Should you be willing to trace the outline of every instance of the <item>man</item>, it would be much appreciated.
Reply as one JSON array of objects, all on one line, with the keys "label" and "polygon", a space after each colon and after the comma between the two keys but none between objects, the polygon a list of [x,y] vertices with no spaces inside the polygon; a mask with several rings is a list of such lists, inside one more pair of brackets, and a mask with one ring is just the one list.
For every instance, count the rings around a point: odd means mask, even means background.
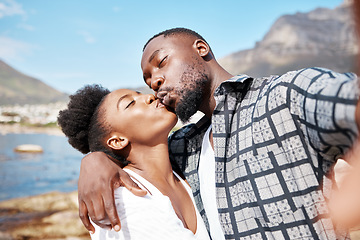
[{"label": "man", "polygon": [[[178,166],[185,176],[192,189],[198,207],[213,239],[300,239],[304,238],[323,239],[342,239],[347,237],[345,233],[335,228],[329,216],[329,210],[326,203],[331,194],[334,183],[330,175],[336,160],[349,150],[358,135],[357,125],[360,121],[355,114],[359,96],[357,79],[354,74],[339,74],[326,69],[314,68],[300,70],[282,75],[265,78],[252,78],[245,75],[233,76],[223,69],[217,62],[207,42],[199,34],[187,29],[178,28],[165,31],[156,35],[147,42],[144,48],[141,64],[145,83],[153,89],[162,103],[174,109],[181,120],[186,121],[199,109],[206,115],[198,123],[184,127],[169,137],[169,150],[174,166]],[[99,223],[108,214],[113,227],[119,229],[116,213],[112,198],[112,182],[119,182],[117,175],[122,175],[124,185],[134,189],[123,174],[121,170],[100,153],[95,153],[83,158],[79,183],[80,214],[87,229],[92,230],[87,215]],[[90,168],[97,168],[98,175],[95,180],[89,181],[93,174],[88,174]]]}]

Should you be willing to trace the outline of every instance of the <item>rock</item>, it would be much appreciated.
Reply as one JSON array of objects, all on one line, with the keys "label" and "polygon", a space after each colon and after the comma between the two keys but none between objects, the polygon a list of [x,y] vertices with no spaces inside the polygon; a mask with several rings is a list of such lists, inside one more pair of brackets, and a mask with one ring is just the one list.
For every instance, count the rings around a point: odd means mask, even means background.
[{"label": "rock", "polygon": [[60,211],[69,209],[76,210],[78,209],[77,192],[67,193],[53,192],[48,193],[35,196],[21,198],[17,198],[1,202],[0,203],[0,209],[15,209],[21,212],[31,212],[54,211]]},{"label": "rock", "polygon": [[38,145],[30,144],[25,144],[17,146],[14,150],[15,152],[19,152],[34,153],[42,153],[43,151],[42,147]]},{"label": "rock", "polygon": [[333,9],[319,8],[306,13],[298,13],[290,15],[284,15],[278,18],[262,39],[253,48],[236,52],[219,59],[219,63],[228,71],[234,75],[243,73],[253,77],[260,77],[283,74],[289,71],[301,69],[307,67],[325,67],[340,72],[357,71],[355,60],[359,51],[357,43],[351,6],[346,2]]},{"label": "rock", "polygon": [[68,193],[52,192],[50,193],[30,197],[13,199],[1,202],[0,203],[0,239],[71,239],[90,239],[89,234],[83,225],[78,215],[77,192]]}]

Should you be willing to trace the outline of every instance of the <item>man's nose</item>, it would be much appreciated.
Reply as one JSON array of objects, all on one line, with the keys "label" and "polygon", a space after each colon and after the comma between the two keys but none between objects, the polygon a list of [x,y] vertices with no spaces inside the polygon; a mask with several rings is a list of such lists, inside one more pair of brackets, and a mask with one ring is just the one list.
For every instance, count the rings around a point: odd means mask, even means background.
[{"label": "man's nose", "polygon": [[153,81],[152,79],[151,88],[156,92],[157,92],[163,84],[164,83],[164,79],[161,77],[156,77],[156,79],[155,77]]}]

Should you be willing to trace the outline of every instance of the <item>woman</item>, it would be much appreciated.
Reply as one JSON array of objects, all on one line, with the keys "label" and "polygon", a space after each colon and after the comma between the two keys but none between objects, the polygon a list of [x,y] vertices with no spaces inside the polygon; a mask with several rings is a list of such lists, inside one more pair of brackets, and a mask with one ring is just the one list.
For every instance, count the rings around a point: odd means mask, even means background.
[{"label": "woman", "polygon": [[177,116],[163,105],[152,95],[146,95],[126,89],[121,89],[111,92],[97,85],[84,87],[71,96],[68,108],[59,113],[58,122],[68,139],[70,144],[84,154],[95,151],[102,151],[109,155],[116,163],[124,168],[139,186],[147,191],[147,195],[143,197],[138,197],[129,192],[126,188],[121,187],[115,190],[116,205],[122,205],[117,210],[122,223],[122,230],[118,232],[101,228],[97,226],[94,234],[91,235],[92,239],[209,239],[207,231],[200,215],[196,208],[190,187],[172,169],[168,152],[167,138],[170,131],[177,122]]}]

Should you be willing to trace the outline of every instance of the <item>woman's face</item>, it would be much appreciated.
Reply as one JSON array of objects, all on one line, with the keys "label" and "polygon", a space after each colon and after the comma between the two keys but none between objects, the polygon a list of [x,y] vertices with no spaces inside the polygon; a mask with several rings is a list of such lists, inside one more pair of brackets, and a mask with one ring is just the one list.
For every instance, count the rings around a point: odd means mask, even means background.
[{"label": "woman's face", "polygon": [[148,145],[156,142],[156,140],[165,136],[167,138],[170,131],[175,125],[177,122],[177,118],[175,114],[167,109],[159,100],[155,100],[154,95],[150,94],[146,95],[127,89],[120,89],[112,92],[107,96],[102,106],[106,108],[105,119],[106,123],[110,124],[112,131],[120,134],[127,138],[131,144],[132,143],[136,142]]}]

